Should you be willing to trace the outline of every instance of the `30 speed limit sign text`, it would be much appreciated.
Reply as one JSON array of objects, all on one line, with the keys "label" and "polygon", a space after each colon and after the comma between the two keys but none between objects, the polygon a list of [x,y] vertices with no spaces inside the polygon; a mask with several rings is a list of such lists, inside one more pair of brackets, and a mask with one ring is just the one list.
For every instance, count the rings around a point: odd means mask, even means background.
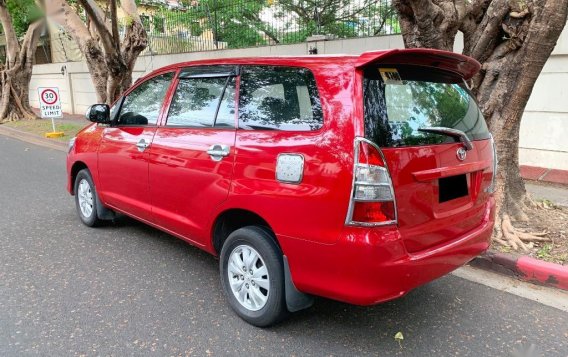
[{"label": "30 speed limit sign text", "polygon": [[57,118],[62,117],[62,112],[61,101],[58,88],[56,87],[39,87],[38,90],[39,99],[40,103],[41,117],[44,118]]}]

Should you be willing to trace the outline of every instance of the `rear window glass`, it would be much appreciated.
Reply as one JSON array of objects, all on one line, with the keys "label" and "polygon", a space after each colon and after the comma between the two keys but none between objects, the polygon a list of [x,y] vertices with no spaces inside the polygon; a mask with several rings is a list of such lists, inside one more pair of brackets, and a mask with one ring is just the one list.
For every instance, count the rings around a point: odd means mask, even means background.
[{"label": "rear window glass", "polygon": [[261,66],[244,67],[241,77],[239,104],[239,128],[253,130],[274,130],[307,131],[320,129],[323,122],[321,106],[314,77],[310,71],[304,68]]},{"label": "rear window glass", "polygon": [[387,66],[379,68],[375,67],[365,69],[363,85],[365,132],[365,137],[383,147],[438,144],[457,141],[457,139],[441,134],[421,132],[417,129],[431,127],[444,127],[462,130],[471,140],[488,139],[489,133],[484,118],[469,90],[461,78],[446,72],[417,67],[405,66],[398,67]]}]

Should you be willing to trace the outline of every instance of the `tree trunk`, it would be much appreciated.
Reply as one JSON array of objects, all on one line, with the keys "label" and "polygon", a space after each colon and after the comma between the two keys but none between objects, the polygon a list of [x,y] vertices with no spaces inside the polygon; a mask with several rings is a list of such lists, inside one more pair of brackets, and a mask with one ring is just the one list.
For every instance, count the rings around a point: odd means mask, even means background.
[{"label": "tree trunk", "polygon": [[147,46],[147,35],[144,29],[137,11],[135,0],[121,0],[121,7],[125,17],[126,29],[122,43],[117,43],[117,24],[116,11],[112,11],[110,22],[106,20],[105,15],[94,0],[77,0],[86,11],[88,24],[84,22],[66,0],[46,0],[46,10],[48,15],[61,25],[77,44],[87,63],[96,94],[98,103],[112,104],[132,83],[132,72],[137,59],[140,54]]},{"label": "tree trunk", "polygon": [[451,50],[458,29],[464,33],[464,53],[478,60],[482,65],[482,70],[472,79],[472,87],[495,141],[498,153],[497,189],[495,195],[497,212],[494,239],[515,249],[528,249],[523,242],[534,240],[535,236],[515,231],[510,220],[527,220],[525,210],[529,202],[519,168],[518,147],[521,118],[537,78],[554,48],[567,19],[568,9],[568,0],[536,0],[521,2],[510,0],[476,0],[466,3],[462,0],[395,0],[394,4],[399,14],[404,39],[406,47],[428,47]]},{"label": "tree trunk", "polygon": [[5,0],[0,1],[0,22],[4,30],[4,34],[6,39],[6,64],[0,67],[0,123],[11,121],[36,119],[37,117],[29,104],[29,84],[31,79],[33,63],[38,42],[43,22],[41,21],[31,24],[22,42],[21,46],[16,36],[10,16],[7,10]]}]

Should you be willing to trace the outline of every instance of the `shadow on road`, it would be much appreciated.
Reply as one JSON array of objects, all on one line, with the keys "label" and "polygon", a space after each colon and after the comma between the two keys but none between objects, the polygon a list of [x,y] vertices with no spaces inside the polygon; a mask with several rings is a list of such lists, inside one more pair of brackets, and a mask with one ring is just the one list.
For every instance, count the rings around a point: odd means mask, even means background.
[{"label": "shadow on road", "polygon": [[[178,331],[185,326],[185,331],[179,335],[193,336],[219,354],[233,354],[226,351],[252,354],[266,352],[270,355],[303,355],[307,354],[362,355],[370,354],[393,355],[433,355],[464,354],[509,356],[516,349],[523,349],[532,344],[549,355],[564,353],[562,341],[567,330],[558,329],[556,336],[543,326],[566,325],[558,314],[538,304],[528,304],[523,299],[452,276],[448,276],[416,289],[400,299],[368,307],[360,307],[320,298],[309,309],[292,314],[286,321],[267,329],[258,329],[243,322],[230,310],[223,296],[219,281],[217,259],[177,238],[126,217],[120,217],[114,222],[97,229],[88,231],[104,239],[117,254],[134,260],[128,284],[132,284],[133,294],[149,301],[141,306],[158,304],[151,316],[153,322],[146,328],[164,331]],[[399,346],[393,335],[402,331],[404,339]],[[140,308],[137,302],[129,307],[133,312]],[[516,305],[524,305],[523,313],[519,314]],[[125,274],[118,269],[113,274]]]}]

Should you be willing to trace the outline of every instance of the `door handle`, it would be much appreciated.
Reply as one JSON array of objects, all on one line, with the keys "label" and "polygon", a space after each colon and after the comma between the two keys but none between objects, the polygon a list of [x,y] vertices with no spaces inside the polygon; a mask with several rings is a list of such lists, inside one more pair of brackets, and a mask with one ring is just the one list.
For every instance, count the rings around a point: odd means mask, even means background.
[{"label": "door handle", "polygon": [[228,156],[230,152],[230,147],[227,145],[219,144],[215,144],[211,146],[210,146],[206,153],[210,155],[210,156],[213,161],[219,161],[223,159],[221,158]]},{"label": "door handle", "polygon": [[150,143],[147,143],[144,139],[140,139],[137,143],[136,146],[139,152],[144,152],[146,148],[148,148],[150,145]]}]

